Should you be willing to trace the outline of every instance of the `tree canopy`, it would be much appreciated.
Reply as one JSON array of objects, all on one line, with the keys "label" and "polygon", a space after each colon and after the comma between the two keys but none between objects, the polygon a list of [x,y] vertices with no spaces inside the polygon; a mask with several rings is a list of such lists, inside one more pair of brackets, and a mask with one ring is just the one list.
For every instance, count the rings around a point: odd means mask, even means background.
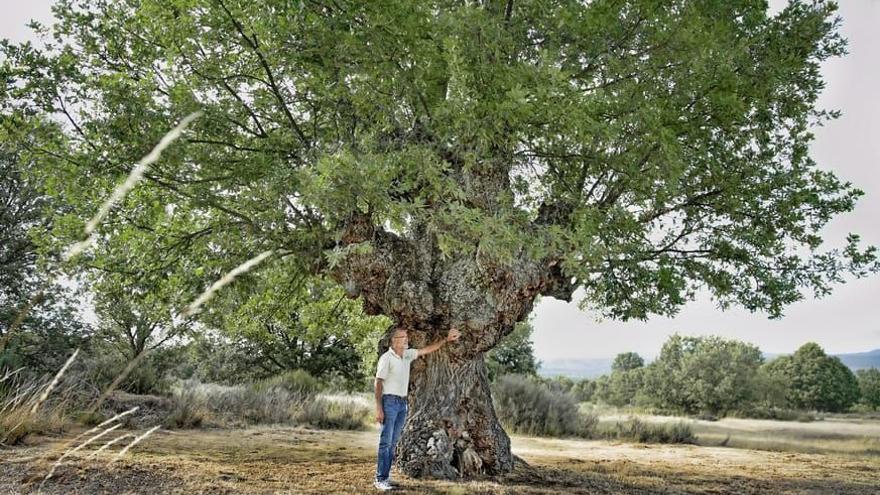
[{"label": "tree canopy", "polygon": [[[820,62],[845,51],[833,2],[795,1],[772,17],[764,0],[485,2],[277,2],[137,0],[64,0],[55,6],[57,25],[43,29],[46,45],[3,43],[4,121],[36,158],[46,191],[73,206],[54,223],[55,246],[78,238],[82,222],[120,178],[180,117],[198,109],[205,113],[99,230],[101,239],[89,262],[103,270],[125,268],[182,300],[202,290],[206,274],[225,270],[267,248],[288,257],[290,274],[328,272],[351,256],[376,247],[341,228],[362,216],[373,228],[404,238],[428,231],[445,257],[475,256],[498,266],[526,257],[547,268],[551,278],[541,292],[566,299],[583,287],[583,303],[604,315],[624,319],[671,313],[704,288],[723,306],[735,303],[776,316],[807,289],[822,296],[847,273],[862,275],[876,268],[873,248],[860,248],[854,234],[843,248],[821,249],[820,230],[833,216],[851,210],[861,191],[817,166],[808,153],[812,127],[835,114],[815,108],[821,88]],[[31,117],[48,114],[62,119],[58,125]]]},{"label": "tree canopy", "polygon": [[611,368],[613,372],[624,372],[639,368],[644,366],[644,360],[638,353],[632,352],[626,352],[624,353],[620,353],[615,357]]},{"label": "tree canopy", "polygon": [[663,345],[660,356],[650,365],[646,380],[647,391],[661,407],[678,410],[693,414],[699,413],[724,414],[748,402],[753,398],[755,379],[763,360],[760,350],[755,345],[733,340],[728,340],[716,336],[696,337],[673,335]]},{"label": "tree canopy", "polygon": [[859,383],[852,371],[835,356],[828,356],[819,344],[808,342],[797,349],[795,353],[789,356],[782,356],[769,363],[770,370],[787,378],[790,384],[789,393],[789,400],[794,406],[802,409],[837,412],[845,411],[859,399],[860,395]]},{"label": "tree canopy", "polygon": [[[49,223],[45,212],[56,204],[40,192],[40,188],[26,172],[33,164],[25,159],[16,143],[0,129],[0,368],[14,369],[25,368],[28,372],[45,373],[57,370],[67,358],[72,347],[83,345],[91,329],[82,322],[74,305],[69,291],[55,283],[41,268],[39,247],[33,238],[33,232],[46,228]],[[19,328],[23,330],[13,334],[11,330],[21,316]],[[28,315],[22,315],[23,309],[33,303]]]},{"label": "tree canopy", "polygon": [[866,369],[861,369],[856,372],[859,384],[861,400],[865,405],[876,410],[880,405],[880,369],[876,368],[870,368]]}]

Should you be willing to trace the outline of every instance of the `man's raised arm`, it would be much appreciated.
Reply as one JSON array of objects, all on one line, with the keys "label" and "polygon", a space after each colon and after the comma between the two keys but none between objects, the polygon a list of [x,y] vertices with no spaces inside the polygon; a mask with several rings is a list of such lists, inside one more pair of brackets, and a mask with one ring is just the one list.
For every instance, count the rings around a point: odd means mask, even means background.
[{"label": "man's raised arm", "polygon": [[453,342],[458,340],[460,336],[460,332],[454,328],[451,328],[445,338],[440,340],[434,343],[424,347],[418,350],[418,356],[420,357],[431,353],[439,349],[444,346],[448,342]]}]

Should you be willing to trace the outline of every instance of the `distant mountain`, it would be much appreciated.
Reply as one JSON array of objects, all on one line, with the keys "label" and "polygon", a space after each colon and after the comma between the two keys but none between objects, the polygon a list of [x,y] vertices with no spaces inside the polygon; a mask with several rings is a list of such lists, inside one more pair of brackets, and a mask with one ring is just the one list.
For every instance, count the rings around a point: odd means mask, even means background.
[{"label": "distant mountain", "polygon": [[859,369],[872,368],[870,367],[880,368],[880,349],[876,349],[872,351],[859,353],[840,354],[836,355],[847,366],[854,371]]},{"label": "distant mountain", "polygon": [[[873,367],[880,368],[880,349],[876,349],[871,351],[858,353],[832,354],[832,356],[840,357],[841,362],[854,371]],[[765,360],[769,361],[785,354],[773,353],[764,353]]]},{"label": "distant mountain", "polygon": [[[542,361],[538,372],[540,376],[549,377],[563,375],[572,378],[593,378],[610,373],[613,358],[590,358],[588,359],[567,359]],[[834,354],[847,366],[854,371],[874,367],[880,369],[880,348],[868,352],[841,354]],[[783,354],[764,353],[765,359],[770,360]]]},{"label": "distant mountain", "polygon": [[571,359],[542,361],[538,371],[539,375],[549,377],[563,375],[572,378],[595,378],[604,374],[610,374],[613,358],[595,358],[591,359]]}]

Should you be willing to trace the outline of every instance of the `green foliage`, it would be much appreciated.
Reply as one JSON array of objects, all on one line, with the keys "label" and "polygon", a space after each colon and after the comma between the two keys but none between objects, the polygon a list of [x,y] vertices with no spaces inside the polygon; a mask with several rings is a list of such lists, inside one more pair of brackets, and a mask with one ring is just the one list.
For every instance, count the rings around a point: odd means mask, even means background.
[{"label": "green foliage", "polygon": [[813,342],[802,345],[792,356],[782,356],[770,363],[772,372],[785,377],[790,381],[789,400],[794,407],[801,409],[834,412],[845,411],[859,399],[859,384],[854,374],[836,357],[827,356],[821,347]]},{"label": "green foliage", "polygon": [[635,403],[636,397],[644,387],[645,377],[644,361],[636,352],[619,353],[613,361],[611,374],[599,377],[595,382],[594,398],[602,402],[619,407]]},{"label": "green foliage", "polygon": [[570,392],[576,402],[588,402],[593,400],[597,385],[597,381],[586,379],[582,379],[574,384],[571,389]]},{"label": "green foliage", "polygon": [[619,407],[636,403],[636,398],[643,390],[645,384],[646,368],[634,368],[627,370],[618,370],[614,371],[609,375],[605,375],[597,379],[594,397],[602,402]]},{"label": "green foliage", "polygon": [[98,320],[95,339],[129,359],[133,359],[142,353],[158,349],[168,342],[178,341],[187,335],[190,329],[190,322],[176,319],[176,303],[149,283],[142,283],[117,273],[93,273],[86,282],[94,298],[94,309]]},{"label": "green foliage", "polygon": [[[57,205],[41,191],[39,182],[27,174],[35,165],[22,150],[22,144],[15,141],[4,129],[0,127],[0,370],[23,368],[36,375],[57,371],[75,348],[87,346],[90,328],[82,322],[74,303],[74,294],[49,280],[49,276],[41,266],[39,245],[34,240],[36,233],[49,227],[51,223],[44,213]],[[40,296],[15,333],[7,337],[7,332],[31,299]]]},{"label": "green foliage", "polygon": [[862,403],[874,409],[880,408],[880,371],[876,368],[870,368],[868,369],[861,369],[856,372],[858,379]]},{"label": "green foliage", "polygon": [[494,381],[500,376],[506,374],[514,374],[536,376],[539,365],[534,356],[533,345],[531,341],[531,335],[534,329],[529,321],[515,323],[513,331],[502,339],[497,346],[487,353],[485,359],[488,370],[490,381]]},{"label": "green foliage", "polygon": [[247,374],[262,377],[293,369],[302,369],[316,376],[340,375],[349,388],[359,388],[365,376],[370,376],[374,371],[377,343],[390,322],[386,317],[371,317],[364,313],[361,302],[347,298],[341,288],[323,278],[296,278],[295,269],[286,261],[280,261],[271,267],[248,276],[218,296],[210,313],[202,318],[221,330],[221,334],[213,339],[218,346],[231,346],[230,352],[241,354],[236,359],[246,367],[256,368]]},{"label": "green foliage", "polygon": [[564,394],[568,394],[574,386],[574,381],[568,377],[563,375],[559,375],[547,378],[539,377],[538,380],[544,387],[553,392]]},{"label": "green foliage", "polygon": [[208,330],[194,335],[190,343],[186,346],[187,352],[175,374],[183,379],[192,378],[204,383],[215,383],[225,385],[231,385],[253,382],[271,377],[279,371],[275,368],[267,366],[257,350],[244,338],[232,339],[226,337],[218,332]]},{"label": "green foliage", "polygon": [[[28,373],[38,375],[57,372],[75,348],[79,348],[85,351],[90,347],[92,328],[82,321],[80,314],[73,302],[73,295],[59,287],[53,287],[46,291],[41,303],[32,309],[19,328],[10,338],[5,348],[0,353],[0,370],[24,368]],[[0,306],[0,328],[7,328],[26,304],[25,300],[18,306]]]},{"label": "green foliage", "polygon": [[859,371],[859,379],[837,358],[827,356],[819,346],[813,343],[804,344],[793,356],[782,356],[764,364],[758,347],[741,342],[714,337],[684,337],[674,334],[664,344],[659,358],[646,367],[638,367],[624,371],[621,362],[636,354],[625,353],[618,356],[614,371],[591,382],[585,381],[575,387],[573,394],[579,400],[598,401],[618,407],[631,406],[646,407],[663,412],[682,413],[712,418],[727,415],[751,418],[808,421],[813,419],[806,411],[847,411],[862,396],[862,404],[872,404],[866,397],[870,395],[877,371]]},{"label": "green foliage", "polygon": [[722,415],[739,407],[752,400],[752,388],[758,369],[764,360],[757,346],[733,340],[726,340],[719,337],[692,337],[673,335],[663,345],[660,356],[648,368],[644,390],[658,407],[693,414]]},{"label": "green foliage", "polygon": [[[0,205],[0,308],[13,306],[27,300],[38,284],[37,273],[38,248],[30,237],[30,230],[45,225],[42,214],[48,203],[47,198],[41,194],[37,185],[24,172],[29,164],[25,162],[15,144],[7,133],[0,129],[0,197],[2,201]],[[4,315],[3,323],[7,323]]]},{"label": "green foliage", "polygon": [[787,374],[777,372],[778,360],[774,360],[761,365],[751,385],[753,393],[754,408],[770,411],[779,410],[783,410],[793,407],[789,399],[790,397],[791,380]]},{"label": "green foliage", "polygon": [[[150,353],[131,369],[126,378],[119,383],[118,389],[133,394],[166,395],[171,391],[175,371],[185,350],[178,347],[171,347],[156,350]],[[82,377],[85,383],[97,390],[102,390],[109,386],[128,366],[133,358],[129,354],[122,353],[111,344],[104,342],[94,341],[87,354],[82,357]]]},{"label": "green foliage", "polygon": [[635,352],[627,352],[625,353],[621,353],[616,356],[612,364],[612,373],[630,371],[644,366],[644,359]]}]

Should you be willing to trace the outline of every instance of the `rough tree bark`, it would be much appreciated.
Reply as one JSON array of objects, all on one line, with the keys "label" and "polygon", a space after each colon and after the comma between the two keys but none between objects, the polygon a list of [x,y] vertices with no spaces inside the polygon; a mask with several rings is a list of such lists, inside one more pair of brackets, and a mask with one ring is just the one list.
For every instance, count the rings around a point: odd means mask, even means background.
[{"label": "rough tree bark", "polygon": [[[502,474],[514,468],[509,439],[496,417],[490,394],[488,376],[483,356],[528,315],[537,296],[542,293],[569,300],[574,287],[562,278],[555,260],[517,259],[501,266],[479,255],[443,260],[433,237],[422,228],[404,238],[373,225],[367,215],[355,213],[342,228],[341,246],[370,241],[371,253],[351,255],[331,273],[352,297],[362,296],[367,313],[387,315],[408,329],[412,347],[421,347],[444,337],[451,326],[462,330],[461,340],[413,363],[409,393],[410,410],[397,453],[397,465],[408,476],[450,479]],[[387,335],[379,348],[383,352],[388,346]]]}]

